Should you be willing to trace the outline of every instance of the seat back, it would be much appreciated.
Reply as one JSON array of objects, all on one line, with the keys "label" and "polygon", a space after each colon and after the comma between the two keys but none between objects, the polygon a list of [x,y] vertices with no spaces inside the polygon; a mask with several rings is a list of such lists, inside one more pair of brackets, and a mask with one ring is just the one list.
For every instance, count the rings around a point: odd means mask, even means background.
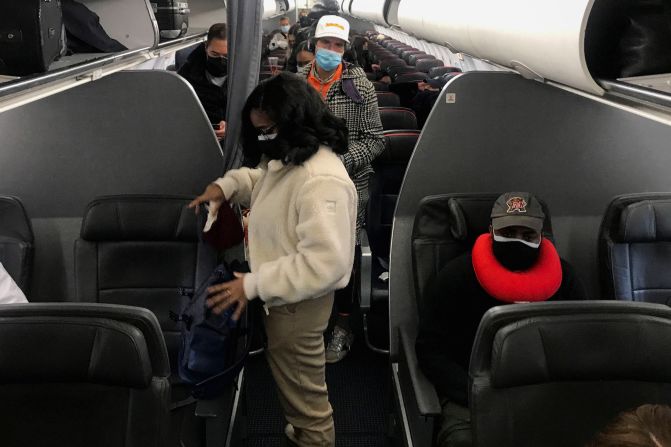
[{"label": "seat back", "polygon": [[0,262],[24,293],[27,294],[31,276],[34,245],[34,238],[31,224],[24,207],[18,197],[0,196]]},{"label": "seat back", "polygon": [[404,84],[406,83],[415,84],[426,79],[427,75],[423,73],[412,70],[413,71],[406,71],[405,73],[399,74],[392,79],[394,84]]},{"label": "seat back", "polygon": [[599,238],[599,259],[602,290],[604,297],[621,300],[654,302],[671,305],[671,278],[667,273],[671,267],[671,192],[657,194],[637,194],[620,196],[614,199],[608,207],[601,226]]},{"label": "seat back", "polygon": [[671,309],[656,304],[606,301],[586,302],[549,302],[495,307],[485,314],[480,324],[474,344],[469,368],[471,421],[476,445],[480,447],[551,447],[582,446],[621,411],[634,408],[644,403],[671,404],[671,352],[668,348],[668,341],[671,336]]},{"label": "seat back", "polygon": [[408,108],[398,107],[380,107],[379,111],[382,124],[384,130],[398,130],[400,129],[417,130],[417,121],[414,111]]},{"label": "seat back", "polygon": [[400,56],[403,59],[407,62],[410,55],[417,54],[426,54],[425,52],[417,49],[409,49],[403,51]]},{"label": "seat back", "polygon": [[376,92],[385,92],[389,91],[389,85],[385,83],[377,81],[372,81],[372,83],[374,87]]},{"label": "seat back", "polygon": [[376,92],[379,107],[400,107],[400,99],[398,95],[394,93],[390,92]]},{"label": "seat back", "polygon": [[418,60],[415,66],[416,70],[420,72],[429,73],[430,69],[444,66],[443,61],[436,59],[422,59]]},{"label": "seat back", "polygon": [[428,74],[430,78],[443,75],[443,74],[456,72],[459,73],[463,71],[460,68],[451,66],[436,66],[429,69]]},{"label": "seat back", "polygon": [[[491,209],[499,193],[452,193],[425,197],[420,203],[413,225],[411,241],[413,277],[417,304],[420,314],[424,306],[426,287],[433,277],[451,260],[470,250],[478,236],[489,231]],[[550,212],[544,202],[539,199],[545,215],[543,230],[544,237],[552,238],[552,232]]]},{"label": "seat back", "polygon": [[192,291],[205,281],[216,265],[216,254],[213,249],[199,241],[197,220],[192,210],[185,208],[190,199],[178,196],[111,196],[99,198],[90,203],[85,211],[79,239],[75,242],[75,258],[76,292],[78,301],[131,305],[148,308],[156,314],[164,333],[172,365],[176,365],[177,354],[179,346],[179,325],[169,318],[170,311],[178,312],[189,299],[183,291]]},{"label": "seat back", "polygon": [[2,357],[0,364],[0,416],[3,428],[3,446],[12,447],[47,445],[57,447],[86,447],[91,446],[124,447],[164,447],[170,397],[169,376],[170,372],[166,348],[156,317],[146,309],[96,304],[62,303],[34,304],[3,306],[0,310],[0,350]]},{"label": "seat back", "polygon": [[416,65],[419,60],[423,60],[430,59],[432,60],[437,58],[436,57],[432,55],[426,54],[413,54],[415,55],[410,55],[408,58],[408,64],[414,66]]},{"label": "seat back", "polygon": [[420,134],[420,130],[405,130],[401,131],[384,131],[385,151],[373,161],[374,172],[369,181],[369,193],[367,226],[371,251],[376,257],[388,260],[391,238],[391,231],[394,212],[398,195],[408,163]]}]

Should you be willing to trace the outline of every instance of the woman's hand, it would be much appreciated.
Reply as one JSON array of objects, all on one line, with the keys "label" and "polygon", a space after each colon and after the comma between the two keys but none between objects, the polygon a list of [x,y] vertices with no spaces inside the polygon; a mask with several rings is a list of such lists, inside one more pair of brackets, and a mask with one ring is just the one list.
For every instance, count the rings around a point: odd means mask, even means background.
[{"label": "woman's hand", "polygon": [[205,304],[216,314],[220,314],[232,306],[236,306],[232,319],[237,321],[247,306],[249,301],[245,294],[243,284],[244,273],[233,272],[236,279],[231,281],[209,287],[207,290],[209,297]]},{"label": "woman's hand", "polygon": [[226,132],[226,122],[222,120],[219,124],[218,128],[214,129],[215,134],[219,142],[225,138]]},{"label": "woman's hand", "polygon": [[191,202],[189,203],[188,208],[195,208],[195,213],[198,214],[199,210],[199,205],[205,202],[213,201],[218,202],[225,200],[224,194],[220,187],[213,183],[208,185],[205,191]]}]

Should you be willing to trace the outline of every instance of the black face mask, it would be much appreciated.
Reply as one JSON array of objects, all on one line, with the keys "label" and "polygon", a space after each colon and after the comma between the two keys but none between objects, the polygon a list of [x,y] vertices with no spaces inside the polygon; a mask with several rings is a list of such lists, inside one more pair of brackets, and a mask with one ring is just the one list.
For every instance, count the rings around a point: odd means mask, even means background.
[{"label": "black face mask", "polygon": [[528,269],[534,265],[538,258],[540,249],[527,246],[521,242],[503,242],[493,241],[493,253],[497,260],[507,269],[513,271],[523,271]]},{"label": "black face mask", "polygon": [[212,76],[217,77],[222,77],[227,74],[228,64],[228,58],[214,57],[207,56],[206,69]]}]

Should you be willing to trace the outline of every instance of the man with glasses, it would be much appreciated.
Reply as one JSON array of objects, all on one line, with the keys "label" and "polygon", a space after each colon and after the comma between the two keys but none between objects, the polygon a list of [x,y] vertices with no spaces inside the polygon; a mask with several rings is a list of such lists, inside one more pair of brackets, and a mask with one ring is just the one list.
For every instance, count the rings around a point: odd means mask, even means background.
[{"label": "man with glasses", "polygon": [[220,142],[225,137],[226,131],[227,84],[228,62],[227,26],[223,23],[216,23],[209,28],[206,42],[198,46],[189,56],[186,63],[178,72],[184,78],[192,85],[208,117],[214,128],[215,134]]},{"label": "man with glasses", "polygon": [[[349,44],[350,23],[342,17],[332,15],[323,15],[316,25],[314,36],[310,41],[310,46],[315,52],[315,60],[299,71],[320,94],[333,113],[346,121],[349,140],[348,151],[340,157],[356,187],[358,195],[357,228],[357,255],[360,251],[359,234],[365,223],[368,198],[368,186],[369,176],[374,172],[370,164],[384,149],[384,140],[375,89],[362,68],[343,61],[342,57]],[[336,321],[326,353],[326,362],[333,363],[339,361],[347,355],[353,342],[354,337],[349,320],[354,300],[354,279],[357,274],[353,274],[347,287],[336,292],[335,298],[337,314]]]}]

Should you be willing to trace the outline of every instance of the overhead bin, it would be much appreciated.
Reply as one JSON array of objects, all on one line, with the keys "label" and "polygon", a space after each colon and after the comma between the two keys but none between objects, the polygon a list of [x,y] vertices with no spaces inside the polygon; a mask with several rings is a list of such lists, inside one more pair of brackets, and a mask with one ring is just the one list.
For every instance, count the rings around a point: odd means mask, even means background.
[{"label": "overhead bin", "polygon": [[155,46],[158,42],[158,28],[155,21],[152,6],[149,0],[77,0],[85,5],[99,16],[101,24],[109,36],[117,40],[130,50]]},{"label": "overhead bin", "polygon": [[[588,21],[595,0],[564,0],[557,2],[530,0],[513,0],[505,2],[498,0],[401,0],[398,11],[398,23],[404,31],[445,46],[456,51],[465,53],[515,69],[526,77],[548,79],[596,94],[602,94],[603,90],[590,74],[585,55],[585,37]],[[618,2],[610,2],[613,8],[620,6]]]},{"label": "overhead bin", "polygon": [[387,1],[383,0],[352,0],[350,7],[350,14],[354,17],[373,22],[382,25],[387,25],[384,14]]}]

